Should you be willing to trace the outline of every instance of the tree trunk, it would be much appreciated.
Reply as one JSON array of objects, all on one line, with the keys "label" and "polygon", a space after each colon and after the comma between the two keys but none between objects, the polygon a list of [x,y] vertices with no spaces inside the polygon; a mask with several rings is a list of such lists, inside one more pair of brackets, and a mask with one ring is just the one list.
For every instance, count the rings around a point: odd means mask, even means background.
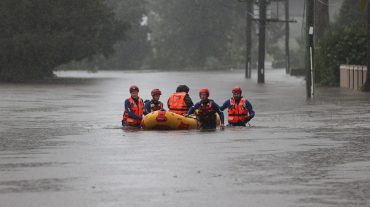
[{"label": "tree trunk", "polygon": [[320,38],[324,35],[326,31],[329,27],[329,0],[315,0],[314,5],[315,9],[314,16],[314,21],[315,29],[314,27],[315,32],[314,43],[317,44]]},{"label": "tree trunk", "polygon": [[367,78],[366,82],[364,86],[364,90],[366,91],[370,91],[370,6],[368,2],[367,7],[368,22],[367,20],[368,23],[367,28],[368,26],[368,53],[367,70]]}]

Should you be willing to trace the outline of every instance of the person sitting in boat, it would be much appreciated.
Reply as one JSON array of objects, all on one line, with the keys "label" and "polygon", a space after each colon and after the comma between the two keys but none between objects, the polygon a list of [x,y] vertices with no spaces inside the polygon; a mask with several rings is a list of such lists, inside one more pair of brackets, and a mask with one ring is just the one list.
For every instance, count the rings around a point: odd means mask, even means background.
[{"label": "person sitting in boat", "polygon": [[188,114],[192,114],[195,112],[196,115],[200,123],[200,128],[203,129],[215,129],[217,125],[217,117],[216,112],[219,116],[221,121],[220,129],[224,129],[224,115],[220,108],[215,102],[214,100],[209,99],[209,90],[206,88],[204,88],[199,91],[199,95],[201,100],[189,109]]},{"label": "person sitting in boat", "polygon": [[146,115],[152,112],[160,110],[163,110],[163,103],[160,101],[159,100],[161,95],[161,91],[158,89],[153,89],[151,92],[152,100],[148,101],[150,100],[145,101],[144,108],[144,115]]},{"label": "person sitting in boat", "polygon": [[123,115],[122,126],[127,126],[140,127],[141,122],[144,110],[144,104],[142,99],[138,96],[139,92],[139,88],[135,85],[134,85],[129,88],[129,91],[131,95],[128,99],[125,100],[125,110]]},{"label": "person sitting in boat", "polygon": [[185,85],[179,85],[176,90],[176,93],[173,93],[168,100],[167,103],[169,111],[180,115],[185,115],[189,109],[191,107],[194,105],[193,102],[188,93],[189,93],[189,87],[188,87]]},{"label": "person sitting in boat", "polygon": [[230,126],[246,126],[247,123],[255,116],[255,112],[254,112],[251,104],[247,99],[242,96],[242,91],[240,87],[239,86],[235,86],[232,90],[232,92],[233,96],[229,99],[224,102],[223,106],[220,107],[221,112],[227,108],[228,108],[228,121]]}]

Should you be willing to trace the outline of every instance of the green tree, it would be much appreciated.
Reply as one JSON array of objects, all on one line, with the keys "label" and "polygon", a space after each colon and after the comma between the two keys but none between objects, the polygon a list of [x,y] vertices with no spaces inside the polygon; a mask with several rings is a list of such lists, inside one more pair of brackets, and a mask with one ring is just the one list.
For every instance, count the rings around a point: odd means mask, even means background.
[{"label": "green tree", "polygon": [[0,80],[5,81],[23,81],[31,79],[40,79],[53,76],[53,69],[57,66],[67,63],[73,60],[79,60],[100,53],[106,56],[113,52],[113,44],[124,37],[124,32],[128,26],[115,19],[114,14],[105,4],[103,0],[81,0],[77,1],[73,0],[20,0],[16,1],[12,0],[1,0],[0,5],[0,44]]},{"label": "green tree", "polygon": [[127,0],[123,1],[119,0],[108,0],[107,5],[113,9],[118,19],[126,22],[130,25],[130,30],[126,32],[127,41],[121,42],[116,43],[114,47],[115,51],[112,55],[105,59],[102,55],[97,56],[90,61],[88,65],[93,65],[101,69],[137,69],[143,67],[147,59],[151,53],[151,47],[150,42],[148,39],[148,34],[150,34],[150,28],[145,24],[143,24],[143,18],[147,16],[148,11],[147,6],[147,2],[143,0]]},{"label": "green tree", "polygon": [[319,41],[320,47],[316,56],[319,70],[317,74],[316,80],[323,84],[323,85],[336,86],[339,84],[339,68],[340,64],[366,64],[367,50],[367,41],[366,36],[367,30],[364,23],[354,23],[344,27],[336,25]]},{"label": "green tree", "polygon": [[315,0],[314,6],[315,8],[314,16],[315,32],[315,44],[317,44],[320,38],[324,35],[326,31],[329,27],[329,0]]},{"label": "green tree", "polygon": [[244,8],[240,2],[236,1],[212,0],[182,0],[174,1],[158,0],[151,3],[151,7],[153,11],[151,17],[152,21],[150,25],[153,32],[153,42],[154,51],[153,62],[153,67],[158,68],[184,68],[191,67],[195,68],[206,67],[210,67],[228,64],[233,60],[238,59],[236,53],[241,53],[241,46],[245,45],[243,39],[246,32],[239,33],[240,23],[245,21]]},{"label": "green tree", "polygon": [[368,33],[366,25],[366,13],[361,10],[357,1],[358,0],[345,0],[341,8],[339,17],[336,23],[332,25],[330,30],[319,40],[318,44],[319,48],[315,54],[316,60],[316,65],[317,70],[316,75],[316,81],[324,85],[328,85],[335,86],[339,84],[339,68],[340,64],[366,64],[367,62],[368,38],[367,40]]},{"label": "green tree", "polygon": [[282,44],[281,44],[283,40],[282,37],[285,37],[285,23],[279,23],[275,23],[267,24],[266,33],[267,31],[266,38],[266,53],[272,56],[273,58],[272,67],[275,68],[284,68],[286,63],[285,60],[285,51]]}]

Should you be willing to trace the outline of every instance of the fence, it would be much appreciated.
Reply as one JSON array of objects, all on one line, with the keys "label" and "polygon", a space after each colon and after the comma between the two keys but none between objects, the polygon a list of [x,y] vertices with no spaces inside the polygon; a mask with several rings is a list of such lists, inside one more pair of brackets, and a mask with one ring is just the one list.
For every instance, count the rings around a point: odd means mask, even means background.
[{"label": "fence", "polygon": [[343,88],[359,89],[365,84],[367,77],[367,68],[366,66],[354,65],[340,65],[340,87]]}]

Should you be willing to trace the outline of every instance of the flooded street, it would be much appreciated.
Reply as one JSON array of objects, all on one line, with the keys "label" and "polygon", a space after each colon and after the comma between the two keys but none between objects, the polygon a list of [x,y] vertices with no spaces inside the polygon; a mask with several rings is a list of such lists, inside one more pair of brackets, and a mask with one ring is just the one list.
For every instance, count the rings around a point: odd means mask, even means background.
[{"label": "flooded street", "polygon": [[[74,72],[58,72],[59,80],[52,83],[36,84],[0,84],[0,207],[81,206],[220,206],[271,206],[276,207],[299,206],[305,207],[340,206],[370,206],[370,94],[336,88],[323,88],[317,91],[317,98],[312,101],[305,101],[305,79],[286,76],[284,70],[267,70],[265,85],[258,85],[255,77],[251,80],[245,80],[243,71],[219,72],[103,72],[96,73]],[[235,85],[241,85],[244,95],[253,105],[257,115],[251,122],[252,127],[228,128],[214,132],[186,131],[144,131],[122,130],[120,126],[124,99],[129,96],[128,87],[133,84],[140,86],[140,97],[150,99],[150,91],[154,88],[161,88],[163,95],[161,99],[164,103],[179,84],[187,84],[190,88],[190,94],[194,101],[200,100],[197,93],[200,88],[209,87],[212,99],[221,104],[231,96],[231,88]]]}]

